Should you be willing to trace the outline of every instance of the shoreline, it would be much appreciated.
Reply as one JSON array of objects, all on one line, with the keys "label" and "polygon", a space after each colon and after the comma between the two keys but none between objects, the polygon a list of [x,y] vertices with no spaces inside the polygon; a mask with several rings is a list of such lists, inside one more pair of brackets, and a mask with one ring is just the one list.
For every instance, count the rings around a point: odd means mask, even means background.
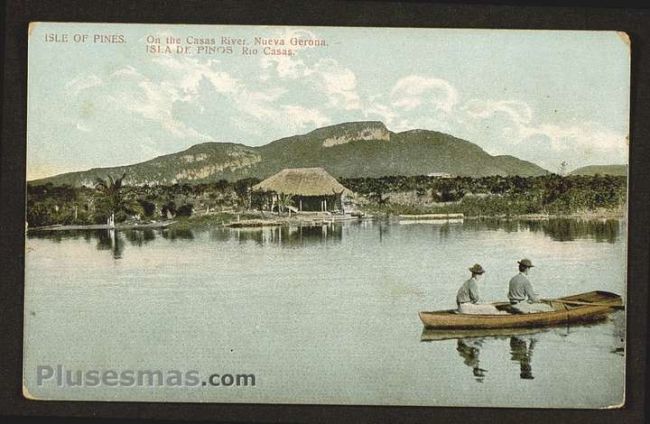
[{"label": "shoreline", "polygon": [[520,220],[541,221],[555,219],[565,219],[588,220],[623,220],[627,219],[626,214],[614,213],[575,213],[573,214],[532,214],[506,215],[483,215],[465,216],[465,219],[488,219],[511,220]]},{"label": "shoreline", "polygon": [[176,223],[178,221],[160,221],[162,222],[150,223],[134,223],[110,225],[104,224],[89,224],[85,225],[81,224],[66,225],[62,224],[57,224],[49,226],[29,228],[27,228],[27,231],[61,231],[84,230],[119,230],[142,229],[161,229],[166,228]]},{"label": "shoreline", "polygon": [[[26,231],[64,231],[87,230],[112,230],[165,229],[171,227],[175,229],[195,229],[203,227],[251,228],[274,227],[290,225],[322,225],[340,222],[389,219],[388,220],[403,219],[417,221],[420,215],[414,214],[384,214],[372,215],[368,214],[362,217],[349,215],[312,216],[306,215],[267,217],[261,218],[257,216],[253,217],[250,211],[237,214],[230,213],[222,214],[198,215],[190,218],[152,223],[140,223],[118,224],[114,226],[109,226],[105,224],[73,225],[64,225],[60,224],[44,227],[27,228]],[[593,220],[626,220],[626,215],[616,211],[600,211],[586,213],[560,214],[479,215],[457,216],[462,214],[442,214],[434,221],[461,223],[466,220],[543,221],[558,219]]]}]

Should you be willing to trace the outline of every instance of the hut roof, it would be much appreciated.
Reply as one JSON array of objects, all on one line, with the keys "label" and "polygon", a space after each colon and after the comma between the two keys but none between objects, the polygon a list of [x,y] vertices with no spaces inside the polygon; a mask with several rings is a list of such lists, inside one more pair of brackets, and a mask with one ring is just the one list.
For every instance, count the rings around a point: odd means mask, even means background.
[{"label": "hut roof", "polygon": [[295,168],[285,169],[266,179],[252,187],[256,191],[272,191],[278,193],[303,196],[320,196],[331,195],[338,193],[350,194],[352,192],[342,185],[323,168],[318,167],[314,168]]}]

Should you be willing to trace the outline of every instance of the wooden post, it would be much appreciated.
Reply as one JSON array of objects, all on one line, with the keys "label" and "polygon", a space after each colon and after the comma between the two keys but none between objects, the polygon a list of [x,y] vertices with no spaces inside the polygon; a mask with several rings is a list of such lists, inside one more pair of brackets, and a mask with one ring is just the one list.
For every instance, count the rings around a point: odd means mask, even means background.
[{"label": "wooden post", "polygon": [[326,211],[328,210],[327,203],[327,199],[324,199],[324,210]]},{"label": "wooden post", "polygon": [[302,198],[300,198],[299,203],[299,210],[302,211]]}]

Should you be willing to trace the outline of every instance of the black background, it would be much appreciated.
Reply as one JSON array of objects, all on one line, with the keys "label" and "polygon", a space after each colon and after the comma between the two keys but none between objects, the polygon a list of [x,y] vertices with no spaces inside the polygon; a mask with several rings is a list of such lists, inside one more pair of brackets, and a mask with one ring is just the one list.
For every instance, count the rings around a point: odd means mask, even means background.
[{"label": "black background", "polygon": [[[643,423],[648,399],[645,389],[647,363],[646,344],[650,234],[648,224],[650,198],[648,162],[650,151],[648,106],[650,94],[648,83],[650,14],[648,9],[633,9],[629,2],[531,1],[521,6],[511,1],[427,2],[405,1],[240,1],[166,0],[150,1],[10,0],[3,11],[6,24],[1,45],[3,49],[2,141],[0,151],[0,417],[34,417],[50,422],[85,422],[89,420],[177,420],[235,422],[368,422],[547,423]],[[573,410],[539,409],[350,406],[104,402],[54,402],[25,400],[21,393],[24,251],[24,233],[27,43],[27,26],[30,21],[300,25],[469,28],[608,30],[626,31],[632,40],[632,71],[629,196],[628,283],[627,309],[628,317],[626,406],[615,410]]]}]

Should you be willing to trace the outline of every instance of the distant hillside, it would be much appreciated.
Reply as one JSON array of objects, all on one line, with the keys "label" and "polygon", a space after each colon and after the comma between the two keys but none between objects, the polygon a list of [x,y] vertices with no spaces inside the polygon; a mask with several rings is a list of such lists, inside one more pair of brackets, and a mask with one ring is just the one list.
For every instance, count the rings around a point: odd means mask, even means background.
[{"label": "distant hillside", "polygon": [[192,183],[216,181],[220,179],[233,180],[249,177],[265,178],[285,168],[302,167],[323,167],[331,174],[338,177],[373,177],[393,175],[423,175],[440,172],[461,176],[511,175],[532,176],[547,174],[546,170],[532,163],[509,156],[492,156],[473,143],[439,132],[424,130],[413,130],[397,133],[390,132],[382,122],[352,122],[317,129],[309,133],[280,139],[259,147],[251,147],[240,144],[226,143],[202,143],[180,152],[158,157],[148,161],[132,165],[68,173],[30,182],[35,185],[50,182],[55,184],[92,185],[97,178],[126,173],[126,185]]},{"label": "distant hillside", "polygon": [[627,176],[627,165],[592,165],[588,166],[582,167],[571,172],[570,175],[585,175],[592,176],[597,174],[602,175]]}]

